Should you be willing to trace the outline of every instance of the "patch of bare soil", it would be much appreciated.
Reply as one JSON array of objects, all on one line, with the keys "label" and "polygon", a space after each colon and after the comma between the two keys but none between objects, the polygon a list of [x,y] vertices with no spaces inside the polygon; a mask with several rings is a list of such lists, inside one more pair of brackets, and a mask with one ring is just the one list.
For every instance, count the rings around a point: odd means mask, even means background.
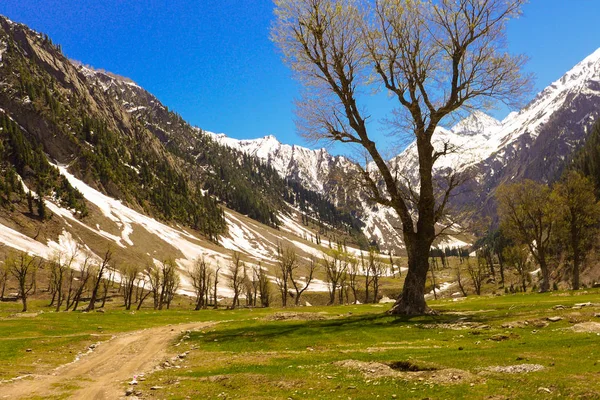
[{"label": "patch of bare soil", "polygon": [[455,384],[476,381],[477,377],[469,372],[464,370],[448,368],[446,369],[436,369],[432,367],[420,367],[408,361],[402,361],[390,363],[390,365],[377,362],[366,362],[354,360],[346,360],[333,363],[333,365],[361,372],[366,379],[391,378],[396,378],[409,381],[420,381],[426,384]]},{"label": "patch of bare soil", "polygon": [[489,371],[502,373],[515,374],[519,374],[540,371],[546,368],[542,365],[536,364],[517,364],[519,365],[501,366],[497,366],[487,367],[486,370]]},{"label": "patch of bare soil", "polygon": [[278,312],[268,316],[263,319],[266,321],[273,321],[296,320],[302,321],[321,320],[329,319],[323,315],[318,313],[302,312]]},{"label": "patch of bare soil", "polygon": [[122,383],[131,379],[134,375],[152,371],[166,357],[171,356],[168,351],[168,347],[183,331],[201,329],[214,325],[214,322],[196,323],[164,326],[126,333],[116,336],[109,340],[100,344],[89,353],[77,361],[62,366],[50,372],[46,375],[36,375],[29,379],[25,379],[10,383],[0,385],[0,398],[13,399],[27,399],[34,396],[47,397],[63,396],[64,392],[60,390],[61,386],[78,386],[77,390],[70,394],[69,399],[101,400],[117,399],[124,395]]},{"label": "patch of bare soil", "polygon": [[573,326],[572,330],[576,332],[587,333],[600,333],[600,323],[596,322],[582,322],[584,323],[579,323]]},{"label": "patch of bare soil", "polygon": [[43,311],[39,311],[41,312],[32,312],[18,313],[12,314],[8,317],[11,318],[34,318],[41,314],[43,314]]}]

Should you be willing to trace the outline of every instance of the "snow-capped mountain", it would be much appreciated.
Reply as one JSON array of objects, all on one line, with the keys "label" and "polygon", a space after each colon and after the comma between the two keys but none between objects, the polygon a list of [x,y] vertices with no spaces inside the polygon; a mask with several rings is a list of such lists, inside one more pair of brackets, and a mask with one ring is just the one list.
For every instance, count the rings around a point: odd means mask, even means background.
[{"label": "snow-capped mountain", "polygon": [[267,163],[272,167],[283,177],[297,180],[310,189],[321,193],[328,188],[327,182],[331,179],[333,173],[341,171],[348,171],[355,168],[354,164],[346,158],[341,156],[333,156],[324,149],[312,150],[301,146],[282,144],[272,134],[262,138],[250,140],[239,140],[227,137],[224,133],[218,134],[204,131],[218,143],[256,157]]},{"label": "snow-capped mountain", "polygon": [[[528,105],[518,112],[512,112],[501,122],[481,112],[477,111],[450,129],[438,128],[433,139],[437,148],[441,149],[444,143],[449,143],[456,151],[440,159],[436,165],[437,169],[452,168],[456,170],[463,170],[481,163],[479,180],[485,180],[486,176],[496,174],[516,158],[522,160],[517,164],[522,168],[528,167],[534,159],[541,156],[548,161],[557,162],[550,159],[550,154],[538,154],[535,149],[551,150],[546,146],[549,140],[556,140],[559,136],[563,139],[555,144],[561,151],[553,153],[562,161],[571,153],[564,145],[572,146],[584,137],[586,130],[597,118],[600,105],[600,48],[537,95]],[[415,173],[416,148],[414,143],[394,159],[408,173]],[[538,173],[549,172],[544,179],[551,180],[558,166],[554,165],[550,171],[529,172],[532,178],[544,178]],[[524,153],[518,155],[519,149]]]},{"label": "snow-capped mountain", "polygon": [[[504,120],[500,121],[480,111],[473,112],[451,128],[439,127],[434,134],[434,145],[440,150],[445,143],[452,151],[447,155],[439,159],[435,166],[439,174],[448,169],[456,171],[469,171],[474,178],[466,184],[468,194],[455,198],[456,202],[492,213],[494,208],[492,199],[495,188],[502,182],[524,178],[546,181],[551,181],[556,178],[575,149],[579,147],[589,128],[597,119],[600,112],[600,48],[541,92],[522,110],[510,113]],[[326,194],[337,204],[348,207],[353,207],[365,224],[363,230],[368,237],[386,248],[403,246],[397,229],[400,225],[393,211],[370,203],[366,192],[351,181],[357,168],[351,161],[343,157],[333,157],[324,149],[316,150],[282,144],[272,136],[251,140],[236,140],[221,134],[211,134],[216,141],[255,156],[272,165],[282,177],[295,179]],[[417,183],[418,179],[418,162],[416,154],[416,145],[413,141],[402,153],[390,160]],[[330,189],[341,184],[345,187],[343,195]]]},{"label": "snow-capped mountain", "polygon": [[[46,198],[61,196],[59,203],[83,215],[92,212],[84,206],[90,202],[64,180],[64,176],[44,164],[46,158],[57,164],[68,165],[73,176],[105,195],[119,199],[134,210],[157,219],[193,228],[215,240],[231,228],[230,220],[220,211],[219,204],[272,227],[299,210],[312,213],[319,221],[319,227],[341,229],[333,235],[355,233],[362,220],[364,234],[385,249],[402,249],[400,223],[393,211],[369,202],[369,192],[359,184],[359,167],[346,157],[330,155],[325,149],[312,150],[301,146],[281,144],[273,135],[254,140],[234,140],[222,134],[205,134],[162,105],[155,97],[130,80],[74,64],[64,57],[48,37],[0,17],[0,49],[1,57],[0,116],[13,135],[1,139],[11,146],[25,145],[21,152],[4,152],[3,168],[15,172],[5,179],[10,192],[4,204],[19,204],[24,223],[15,225],[45,226],[44,217],[29,206],[14,176],[18,175],[24,183]],[[437,161],[436,170],[440,176],[448,169],[467,172],[473,178],[453,201],[493,216],[493,192],[502,182],[523,177],[549,182],[556,178],[573,152],[580,146],[600,110],[600,53],[599,49],[536,96],[526,108],[499,121],[481,112],[475,112],[451,127],[439,127],[433,139],[437,147],[444,145],[454,151]],[[414,142],[390,160],[418,184],[416,150]],[[15,214],[5,210],[0,218],[14,222]],[[31,155],[25,160],[14,158],[21,153]],[[52,171],[49,177],[41,178],[45,171]],[[15,73],[26,69],[28,74]]]}]

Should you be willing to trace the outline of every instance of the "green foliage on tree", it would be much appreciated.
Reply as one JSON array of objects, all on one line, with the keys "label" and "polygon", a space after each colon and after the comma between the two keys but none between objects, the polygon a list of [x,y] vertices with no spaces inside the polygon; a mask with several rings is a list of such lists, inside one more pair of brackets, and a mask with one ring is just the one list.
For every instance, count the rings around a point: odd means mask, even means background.
[{"label": "green foliage on tree", "polygon": [[571,170],[565,173],[562,180],[556,183],[552,192],[553,202],[556,206],[556,221],[557,225],[556,234],[560,242],[564,243],[571,266],[572,289],[577,290],[580,286],[580,272],[582,264],[587,254],[595,243],[600,221],[600,205],[595,197],[592,180],[575,171]]},{"label": "green foliage on tree", "polygon": [[[542,274],[541,291],[549,291],[550,259],[560,254],[566,255],[566,268],[570,276],[573,290],[580,289],[580,274],[583,262],[594,245],[600,222],[600,206],[595,195],[592,180],[572,169],[566,171],[561,180],[555,183],[552,188],[546,185],[528,180],[522,182],[504,185],[498,188],[496,195],[499,204],[499,214],[502,232],[514,242],[515,247],[528,247],[530,253],[540,267]],[[519,259],[519,264],[523,266],[522,255],[516,257],[513,250],[512,259]],[[504,254],[504,250],[498,249],[497,254],[499,258]],[[501,247],[507,247],[508,242],[501,241]],[[498,243],[490,242],[493,250]]]},{"label": "green foliage on tree", "polygon": [[550,290],[550,271],[549,258],[551,253],[552,235],[555,228],[555,207],[551,200],[551,190],[547,185],[528,180],[516,183],[501,185],[496,192],[496,198],[498,202],[498,212],[501,223],[501,227],[506,236],[511,239],[517,244],[528,246],[530,252],[541,269],[542,279],[540,290],[544,292]]}]

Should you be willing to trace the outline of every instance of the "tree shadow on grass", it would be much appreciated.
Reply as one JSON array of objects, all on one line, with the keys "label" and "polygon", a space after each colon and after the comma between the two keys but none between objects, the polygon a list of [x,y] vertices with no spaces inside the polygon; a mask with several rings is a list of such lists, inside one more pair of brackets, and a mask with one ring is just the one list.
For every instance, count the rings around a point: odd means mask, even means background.
[{"label": "tree shadow on grass", "polygon": [[484,315],[473,315],[466,318],[458,318],[455,314],[443,313],[438,315],[416,316],[393,316],[386,314],[374,314],[338,317],[333,319],[301,321],[294,320],[280,321],[261,321],[251,326],[220,329],[194,339],[208,343],[214,342],[230,344],[254,342],[263,343],[280,339],[286,339],[287,343],[294,344],[294,338],[306,340],[312,338],[317,339],[326,335],[335,335],[339,338],[350,337],[354,333],[359,332],[366,337],[371,336],[377,336],[377,330],[395,327],[432,328],[439,324],[447,324],[462,323],[466,321],[485,324],[489,319]]}]

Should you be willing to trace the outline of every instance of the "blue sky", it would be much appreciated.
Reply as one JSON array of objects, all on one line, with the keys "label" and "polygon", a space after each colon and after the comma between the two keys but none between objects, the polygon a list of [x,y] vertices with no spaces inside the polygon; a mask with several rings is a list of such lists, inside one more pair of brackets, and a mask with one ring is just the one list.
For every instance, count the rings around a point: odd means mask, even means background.
[{"label": "blue sky", "polygon": [[[67,56],[89,65],[129,77],[158,97],[161,101],[193,124],[212,131],[225,133],[235,138],[253,138],[273,133],[284,143],[307,144],[295,133],[293,103],[298,94],[298,87],[268,36],[273,14],[272,0],[151,0],[137,1],[115,0],[90,1],[74,0],[1,0],[0,14],[46,33],[62,47]],[[532,0],[524,8],[525,16],[510,23],[508,34],[511,52],[528,54],[530,58],[527,70],[536,74],[536,91],[542,89],[600,46],[600,0]],[[373,99],[369,104],[374,118],[382,117],[389,106]],[[502,109],[494,113],[500,119],[509,111]],[[345,151],[336,146],[334,152]]]}]

